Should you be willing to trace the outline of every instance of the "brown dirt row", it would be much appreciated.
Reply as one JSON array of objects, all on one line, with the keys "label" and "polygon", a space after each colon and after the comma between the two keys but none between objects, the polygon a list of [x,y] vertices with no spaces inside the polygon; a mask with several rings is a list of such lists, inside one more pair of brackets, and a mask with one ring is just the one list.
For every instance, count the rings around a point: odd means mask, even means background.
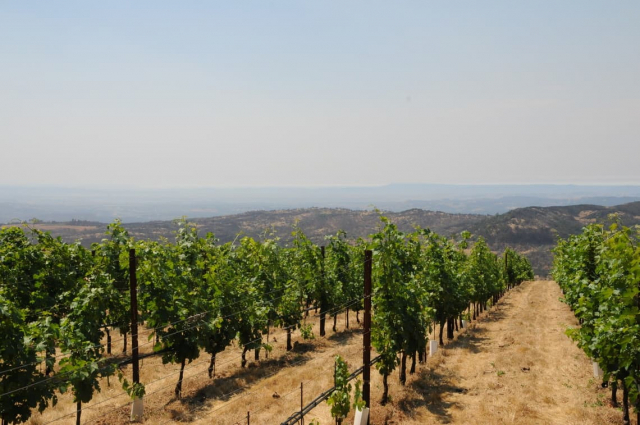
[{"label": "brown dirt row", "polygon": [[423,370],[397,396],[399,400],[412,400],[411,416],[399,418],[397,423],[415,424],[432,423],[533,424],[593,424],[622,423],[622,413],[608,405],[609,391],[601,388],[598,381],[593,378],[591,363],[584,353],[564,334],[567,327],[578,325],[569,307],[560,301],[561,293],[556,283],[549,281],[525,282],[508,294],[485,316],[443,350],[440,358]]}]

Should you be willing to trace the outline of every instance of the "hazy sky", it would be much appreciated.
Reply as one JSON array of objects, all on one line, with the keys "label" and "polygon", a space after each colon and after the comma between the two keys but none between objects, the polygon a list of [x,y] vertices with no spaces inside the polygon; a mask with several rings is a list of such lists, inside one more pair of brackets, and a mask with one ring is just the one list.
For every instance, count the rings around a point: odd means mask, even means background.
[{"label": "hazy sky", "polygon": [[398,182],[443,183],[640,183],[640,1],[326,1],[37,1],[0,1],[0,184],[120,185],[153,186],[359,185]]}]

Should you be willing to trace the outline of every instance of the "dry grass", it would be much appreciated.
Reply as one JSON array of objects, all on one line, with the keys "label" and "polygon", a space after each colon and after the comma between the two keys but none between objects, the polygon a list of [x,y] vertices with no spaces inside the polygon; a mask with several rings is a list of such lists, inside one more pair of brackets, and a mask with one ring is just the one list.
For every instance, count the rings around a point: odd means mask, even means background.
[{"label": "dry grass", "polygon": [[[621,412],[601,402],[610,396],[592,379],[589,360],[564,334],[565,327],[576,323],[567,306],[558,301],[560,291],[554,282],[539,281],[526,283],[510,293],[496,306],[445,346],[424,365],[418,365],[417,373],[408,377],[406,387],[399,384],[397,371],[389,378],[391,403],[381,407],[382,379],[376,371],[372,371],[372,424],[482,423],[489,424],[597,424],[621,422]],[[305,341],[296,336],[297,345],[293,352],[285,352],[285,333],[279,329],[271,336],[277,338],[270,358],[252,362],[253,353],[248,353],[249,364],[246,369],[240,368],[240,350],[234,346],[218,356],[215,379],[207,377],[208,359],[205,355],[186,368],[182,400],[174,399],[173,389],[178,378],[176,365],[162,365],[158,358],[144,360],[141,372],[141,381],[148,383],[172,373],[168,378],[147,385],[145,408],[145,423],[244,424],[249,410],[252,424],[279,424],[300,407],[300,382],[304,385],[304,405],[333,385],[333,356],[340,353],[354,370],[362,363],[361,331],[351,313],[352,330],[344,330],[344,314],[339,317],[337,334],[331,331],[332,320],[327,320],[327,338],[318,338],[318,318],[310,318],[317,339]],[[83,423],[119,424],[127,422],[130,407],[125,394],[83,412]],[[76,411],[69,395],[62,395],[59,405],[34,418],[31,425],[42,424],[61,415]],[[315,417],[322,424],[333,424],[327,404],[323,402],[305,418],[308,424]],[[103,390],[91,404],[123,392],[113,378],[111,388],[103,382]],[[70,416],[59,423],[74,423],[75,417]],[[116,341],[114,352],[121,350],[122,341]],[[351,414],[344,423],[353,422]]]},{"label": "dry grass", "polygon": [[[344,313],[338,319],[338,333],[332,333],[333,320],[327,317],[327,338],[319,338],[319,318],[311,316],[306,320],[314,326],[315,339],[304,341],[299,335],[294,334],[294,351],[286,352],[286,333],[280,329],[272,330],[270,341],[274,348],[267,360],[265,350],[261,351],[259,361],[254,361],[254,352],[247,353],[248,364],[244,369],[240,367],[241,349],[234,345],[218,355],[216,361],[216,375],[213,380],[208,378],[209,355],[202,351],[200,358],[185,367],[181,400],[176,399],[173,392],[178,379],[179,365],[163,365],[160,358],[155,357],[141,361],[141,381],[146,384],[145,409],[145,423],[180,422],[234,424],[252,410],[252,423],[262,423],[258,411],[266,399],[268,410],[263,416],[277,416],[283,420],[300,406],[300,382],[304,382],[304,399],[306,403],[331,386],[333,381],[333,357],[337,354],[360,358],[359,362],[354,362],[355,368],[361,363],[361,329],[356,322],[355,314],[350,312],[351,330],[345,330]],[[106,379],[101,380],[101,390],[82,412],[82,423],[112,424],[127,423],[131,405],[117,378],[111,377],[109,386]],[[70,394],[60,394],[58,404],[45,410],[43,414],[35,413],[29,423],[33,425],[40,425],[64,416],[53,424],[75,424],[75,405]],[[122,356],[123,340],[119,333],[112,331],[113,357]],[[140,353],[152,352],[153,343],[146,340],[151,331],[140,331]],[[127,367],[124,374],[130,375],[131,369]],[[278,399],[272,397],[276,392],[281,395]],[[317,379],[320,372],[325,379]],[[313,375],[306,376],[311,369]],[[355,351],[360,354],[350,356]]]}]

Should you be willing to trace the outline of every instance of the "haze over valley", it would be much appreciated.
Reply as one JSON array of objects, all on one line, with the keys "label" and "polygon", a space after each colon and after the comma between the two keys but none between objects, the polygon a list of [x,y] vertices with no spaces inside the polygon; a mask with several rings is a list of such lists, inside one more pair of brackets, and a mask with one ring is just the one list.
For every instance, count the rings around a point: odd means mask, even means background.
[{"label": "haze over valley", "polygon": [[640,186],[632,185],[481,185],[409,184],[391,184],[378,186],[308,187],[171,188],[163,189],[147,189],[131,187],[0,186],[0,223],[37,219],[45,221],[60,221],[81,220],[109,222],[119,217],[125,223],[155,220],[170,220],[184,216],[196,218],[226,215],[258,210],[277,210],[291,208],[344,208],[364,210],[374,207],[388,211],[398,212],[415,208],[450,213],[473,214],[497,214],[528,206],[559,206],[585,204],[611,206],[640,200]]}]

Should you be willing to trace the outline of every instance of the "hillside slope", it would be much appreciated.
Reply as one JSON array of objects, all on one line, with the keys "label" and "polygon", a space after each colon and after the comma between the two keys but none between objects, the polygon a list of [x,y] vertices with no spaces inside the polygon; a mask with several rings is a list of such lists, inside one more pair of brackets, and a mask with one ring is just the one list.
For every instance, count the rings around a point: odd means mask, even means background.
[{"label": "hillside slope", "polygon": [[[374,211],[322,208],[296,209],[264,211],[255,211],[232,215],[217,217],[192,219],[198,226],[202,235],[211,232],[223,243],[232,241],[239,235],[258,238],[267,230],[271,231],[285,243],[291,242],[292,226],[296,223],[316,243],[322,243],[325,236],[334,234],[339,230],[345,230],[350,238],[366,237],[375,231],[380,222],[378,213]],[[460,232],[472,224],[483,220],[488,216],[469,214],[453,214],[415,209],[411,209],[400,213],[384,212],[402,231],[412,231],[415,226],[427,228],[444,235],[449,235]],[[36,226],[42,229],[50,231],[68,241],[79,239],[87,246],[104,238],[105,223],[77,221],[69,223],[41,223]],[[152,222],[124,224],[135,239],[159,239],[163,237],[172,239],[177,228],[173,221],[152,221]]]},{"label": "hillside slope", "polygon": [[[532,207],[516,209],[504,214],[491,216],[471,214],[453,214],[416,209],[396,213],[384,212],[402,231],[410,231],[416,226],[428,228],[447,237],[467,229],[477,236],[483,236],[495,252],[510,246],[526,254],[531,261],[537,274],[544,275],[549,273],[552,260],[552,250],[558,236],[563,237],[580,232],[582,227],[593,222],[606,223],[610,214],[617,213],[624,225],[632,226],[640,223],[640,201],[611,207],[584,205],[553,207]],[[239,234],[259,238],[268,228],[285,243],[290,242],[292,226],[296,223],[316,243],[322,243],[326,235],[334,234],[341,229],[346,231],[349,238],[366,237],[375,231],[379,223],[379,215],[375,211],[323,208],[257,211],[218,217],[194,219],[203,235],[211,231],[222,243],[234,240]],[[69,223],[41,223],[36,226],[69,241],[80,239],[85,246],[103,239],[106,228],[104,223],[76,221]],[[147,239],[172,238],[177,226],[171,221],[155,221],[151,222],[126,224],[127,228],[136,239]]]},{"label": "hillside slope", "polygon": [[526,254],[533,264],[537,274],[547,274],[550,270],[552,259],[551,249],[555,246],[558,237],[565,238],[570,235],[579,233],[584,226],[593,223],[610,223],[609,215],[617,214],[623,224],[629,226],[640,224],[640,201],[611,207],[606,207],[594,205],[583,205],[556,207],[532,207],[516,209],[507,213],[490,217],[470,225],[468,229],[474,234],[483,236],[487,241],[493,250],[502,250],[508,245]]}]

